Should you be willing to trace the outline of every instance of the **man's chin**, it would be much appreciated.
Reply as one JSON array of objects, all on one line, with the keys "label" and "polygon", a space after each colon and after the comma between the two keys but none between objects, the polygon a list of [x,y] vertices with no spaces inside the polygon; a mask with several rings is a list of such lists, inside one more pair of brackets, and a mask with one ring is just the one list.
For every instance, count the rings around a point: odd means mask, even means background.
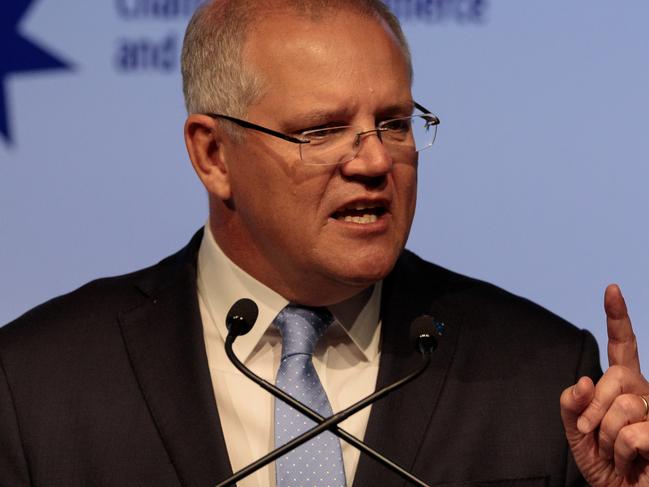
[{"label": "man's chin", "polygon": [[287,291],[291,294],[288,299],[298,299],[304,304],[324,306],[336,303],[348,298],[386,278],[392,270],[402,250],[401,246],[392,243],[388,245],[369,245],[354,247],[354,245],[330,247],[321,247],[327,251],[310,254],[301,264],[300,268],[304,272],[296,274],[298,278]]},{"label": "man's chin", "polygon": [[366,255],[355,258],[348,256],[342,260],[334,273],[334,278],[342,284],[359,289],[365,288],[374,284],[384,279],[392,270],[400,253],[394,253],[379,255]]}]

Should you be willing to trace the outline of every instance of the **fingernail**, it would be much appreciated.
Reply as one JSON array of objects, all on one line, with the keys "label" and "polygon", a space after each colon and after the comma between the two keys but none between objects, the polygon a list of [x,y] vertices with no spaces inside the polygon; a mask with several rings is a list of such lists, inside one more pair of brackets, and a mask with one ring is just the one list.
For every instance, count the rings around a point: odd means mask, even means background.
[{"label": "fingernail", "polygon": [[577,426],[580,431],[581,432],[585,434],[590,432],[590,422],[586,417],[582,416],[578,419],[577,424]]}]

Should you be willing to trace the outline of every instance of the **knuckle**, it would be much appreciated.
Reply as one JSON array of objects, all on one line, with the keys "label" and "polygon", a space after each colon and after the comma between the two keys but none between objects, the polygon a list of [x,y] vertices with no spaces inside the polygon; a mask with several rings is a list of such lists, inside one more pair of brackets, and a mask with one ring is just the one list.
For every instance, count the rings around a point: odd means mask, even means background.
[{"label": "knuckle", "polygon": [[630,394],[624,394],[617,397],[614,402],[615,407],[619,409],[626,417],[632,416],[638,406],[637,401],[637,396]]},{"label": "knuckle", "polygon": [[618,380],[622,379],[626,373],[627,372],[627,368],[621,365],[611,365],[605,374],[606,375],[611,379]]},{"label": "knuckle", "polygon": [[618,440],[624,444],[631,448],[635,448],[638,438],[638,436],[634,429],[630,427],[623,427],[618,434]]},{"label": "knuckle", "polygon": [[596,397],[591,401],[591,402],[588,408],[588,412],[599,414],[606,409],[605,408],[605,407],[601,400]]}]

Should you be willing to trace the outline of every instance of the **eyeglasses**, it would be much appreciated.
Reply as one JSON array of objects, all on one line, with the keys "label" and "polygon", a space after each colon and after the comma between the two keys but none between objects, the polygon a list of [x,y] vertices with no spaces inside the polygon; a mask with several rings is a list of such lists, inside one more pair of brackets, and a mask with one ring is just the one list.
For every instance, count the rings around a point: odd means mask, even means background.
[{"label": "eyeglasses", "polygon": [[415,153],[430,148],[434,143],[438,126],[440,122],[439,118],[421,105],[415,102],[414,107],[422,113],[381,121],[374,129],[364,130],[360,127],[348,125],[327,127],[304,131],[294,136],[285,134],[253,123],[226,115],[211,113],[203,114],[216,119],[224,119],[244,128],[258,131],[298,145],[300,158],[305,164],[316,165],[334,165],[343,164],[352,160],[358,155],[364,138],[374,133],[393,157],[397,157]]}]

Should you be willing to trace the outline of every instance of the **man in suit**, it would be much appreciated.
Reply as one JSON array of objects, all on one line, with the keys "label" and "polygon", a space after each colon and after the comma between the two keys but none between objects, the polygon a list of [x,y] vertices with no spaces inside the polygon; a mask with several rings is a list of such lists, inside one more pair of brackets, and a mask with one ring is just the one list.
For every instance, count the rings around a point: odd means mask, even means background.
[{"label": "man in suit", "polygon": [[[334,317],[312,354],[315,370],[334,412],[408,373],[421,361],[408,342],[408,323],[424,313],[446,324],[430,368],[421,378],[344,422],[341,426],[433,485],[580,485],[586,480],[592,485],[646,485],[647,383],[639,372],[633,334],[619,289],[611,286],[606,296],[612,366],[601,379],[594,338],[532,303],[489,285],[445,270],[403,251],[416,204],[417,151],[427,147],[437,119],[412,99],[409,51],[398,22],[379,1],[285,0],[262,2],[234,0],[209,2],[190,21],[183,49],[184,91],[189,114],[184,134],[192,164],[209,194],[210,221],[183,250],[152,267],[124,276],[96,281],[33,310],[0,330],[0,485],[77,486],[212,486],[274,447],[277,419],[272,398],[235,371],[224,356],[225,316],[236,299],[251,296],[260,306],[254,330],[237,340],[234,351],[257,373],[271,382],[283,358],[278,315],[296,305],[311,312],[327,310]],[[402,480],[353,448],[336,440],[339,460],[316,454],[319,463],[333,462],[344,474],[335,485],[402,485]],[[270,465],[241,481],[243,485],[294,485],[319,485],[319,481],[282,479],[280,466]],[[423,144],[414,136],[415,124],[424,121]]]}]

